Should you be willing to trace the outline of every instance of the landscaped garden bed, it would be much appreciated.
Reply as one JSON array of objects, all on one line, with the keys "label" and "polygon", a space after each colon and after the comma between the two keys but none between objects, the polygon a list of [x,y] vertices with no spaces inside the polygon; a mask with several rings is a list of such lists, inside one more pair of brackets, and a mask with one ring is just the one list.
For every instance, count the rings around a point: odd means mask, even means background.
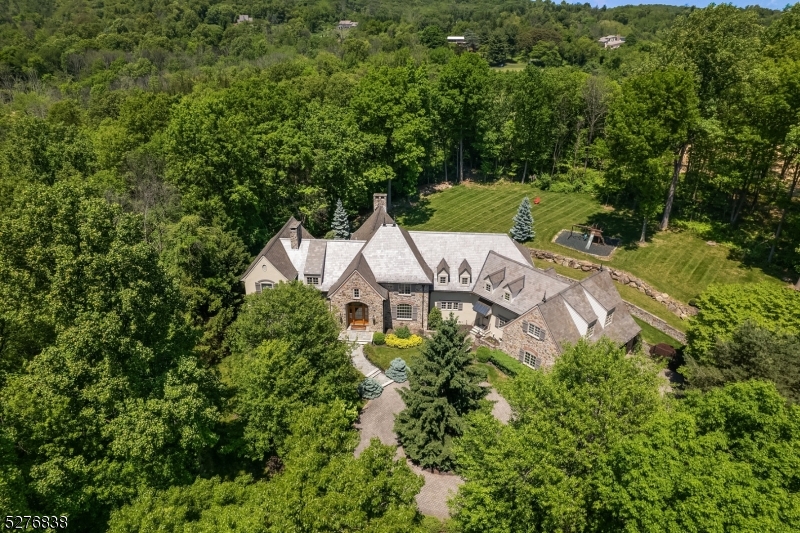
[{"label": "landscaped garden bed", "polygon": [[414,365],[419,358],[424,344],[417,347],[404,349],[391,347],[384,345],[378,346],[370,344],[364,346],[364,353],[369,361],[382,370],[388,369],[392,360],[399,357],[403,359],[413,372]]}]

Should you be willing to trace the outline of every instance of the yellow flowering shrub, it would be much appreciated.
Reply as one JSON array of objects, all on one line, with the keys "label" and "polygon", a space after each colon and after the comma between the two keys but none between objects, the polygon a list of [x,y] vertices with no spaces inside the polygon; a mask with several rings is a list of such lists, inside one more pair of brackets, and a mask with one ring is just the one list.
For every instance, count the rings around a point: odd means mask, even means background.
[{"label": "yellow flowering shrub", "polygon": [[402,339],[393,334],[389,334],[385,336],[385,342],[387,346],[403,349],[415,347],[421,345],[423,341],[422,337],[416,335],[412,335],[406,339]]}]

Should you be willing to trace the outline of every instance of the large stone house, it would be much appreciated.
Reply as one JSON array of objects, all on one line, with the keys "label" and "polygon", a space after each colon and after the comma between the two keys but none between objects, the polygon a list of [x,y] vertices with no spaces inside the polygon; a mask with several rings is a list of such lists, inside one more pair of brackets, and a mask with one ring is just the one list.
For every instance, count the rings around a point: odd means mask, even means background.
[{"label": "large stone house", "polygon": [[566,283],[551,270],[534,268],[529,251],[504,234],[408,231],[396,224],[386,211],[386,194],[374,194],[374,211],[349,240],[315,239],[293,216],[264,247],[241,278],[247,295],[269,289],[277,283],[294,280],[316,287],[325,295],[342,328],[350,330],[381,331],[407,326],[413,331],[428,330],[428,312],[434,307],[440,308],[444,317],[452,313],[461,324],[471,326],[474,336],[493,338],[499,348],[535,368],[551,365],[566,343],[574,343],[581,338],[596,340],[605,336],[630,349],[640,331],[620,297],[608,272],[600,271],[579,282]]}]

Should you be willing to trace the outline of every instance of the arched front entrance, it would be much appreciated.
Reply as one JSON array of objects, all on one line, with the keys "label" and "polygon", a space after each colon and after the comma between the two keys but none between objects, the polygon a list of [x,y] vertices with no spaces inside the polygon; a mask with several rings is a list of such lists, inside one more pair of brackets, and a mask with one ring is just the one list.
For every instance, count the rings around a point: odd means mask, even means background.
[{"label": "arched front entrance", "polygon": [[347,324],[349,328],[356,329],[365,329],[368,325],[368,306],[359,302],[353,302],[348,304],[347,305]]}]

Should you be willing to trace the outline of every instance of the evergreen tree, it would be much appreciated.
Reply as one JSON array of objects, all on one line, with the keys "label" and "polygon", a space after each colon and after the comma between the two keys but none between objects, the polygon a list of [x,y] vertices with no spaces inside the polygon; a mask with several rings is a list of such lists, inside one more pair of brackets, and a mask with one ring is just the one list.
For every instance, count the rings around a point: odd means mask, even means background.
[{"label": "evergreen tree", "polygon": [[471,361],[465,334],[459,331],[457,320],[451,315],[441,326],[432,339],[426,343],[410,377],[410,389],[399,391],[407,408],[398,415],[395,424],[395,431],[408,456],[424,468],[437,468],[448,471],[453,467],[452,438],[461,435],[464,429],[463,416],[476,409],[479,401],[487,391],[479,385],[482,378],[479,371],[470,367]]},{"label": "evergreen tree", "polygon": [[349,239],[350,235],[350,227],[347,214],[340,199],[338,199],[331,227],[336,239]]},{"label": "evergreen tree", "polygon": [[531,206],[529,198],[526,196],[522,201],[518,209],[517,213],[513,219],[514,224],[510,231],[512,238],[519,242],[524,242],[533,239],[535,236],[535,231],[533,231],[533,224],[534,222],[531,211]]}]

